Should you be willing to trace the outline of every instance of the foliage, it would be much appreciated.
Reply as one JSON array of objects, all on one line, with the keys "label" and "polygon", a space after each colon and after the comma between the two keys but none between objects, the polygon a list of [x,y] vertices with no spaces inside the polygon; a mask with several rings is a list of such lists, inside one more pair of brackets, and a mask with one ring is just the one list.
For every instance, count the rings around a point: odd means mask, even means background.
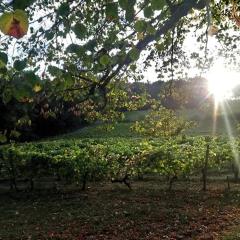
[{"label": "foliage", "polygon": [[[13,144],[0,147],[0,155],[1,177],[11,179],[11,186],[17,186],[18,179],[28,179],[33,187],[33,181],[46,176],[59,179],[68,182],[82,183],[84,189],[88,180],[100,180],[123,179],[127,177],[131,179],[147,174],[157,173],[163,176],[171,177],[176,176],[189,176],[196,171],[200,171],[204,164],[206,149],[206,139],[203,137],[178,137],[180,138],[157,139],[148,140],[140,139],[112,138],[86,139],[73,139],[43,142],[20,145]],[[209,168],[220,168],[233,161],[233,156],[231,147],[229,142],[222,138],[210,139],[210,147]]]},{"label": "foliage", "polygon": [[0,29],[3,33],[7,35],[12,36],[18,39],[23,37],[23,36],[27,34],[29,22],[28,24],[28,17],[25,11],[24,11],[20,9],[16,9],[15,11],[11,12],[7,12],[1,15],[0,20]]},{"label": "foliage", "polygon": [[[53,109],[49,109],[43,112],[56,118],[62,112],[62,102],[69,102],[70,108],[79,118],[92,120],[104,118],[114,119],[118,116],[116,104],[124,105],[123,101],[132,109],[137,109],[134,104],[128,104],[128,91],[117,91],[119,81],[125,81],[131,78],[141,80],[137,63],[145,53],[146,57],[142,64],[142,68],[149,66],[152,62],[156,62],[159,75],[170,75],[171,79],[182,77],[183,67],[189,69],[189,61],[194,58],[199,68],[206,69],[211,59],[202,54],[207,41],[206,30],[210,24],[222,29],[214,36],[226,45],[226,52],[221,51],[222,56],[231,54],[229,60],[235,59],[238,48],[236,33],[237,27],[234,22],[229,20],[229,14],[232,10],[233,6],[229,1],[222,1],[218,2],[201,0],[190,0],[174,1],[170,0],[158,1],[133,0],[129,1],[120,0],[115,2],[103,0],[99,1],[69,1],[61,0],[56,3],[49,1],[22,0],[24,1],[1,1],[0,6],[1,17],[0,27],[4,33],[20,38],[17,42],[11,37],[1,35],[0,65],[1,71],[0,76],[6,86],[12,75],[21,87],[8,87],[4,93],[4,105],[15,95],[17,101],[28,101],[41,94],[49,106],[54,105]],[[197,29],[199,49],[194,49],[192,53],[186,54],[183,48],[184,43],[189,34]],[[30,70],[32,80],[37,75],[41,82],[33,86],[30,78],[25,76]],[[206,17],[211,9],[212,22]],[[237,17],[237,10],[235,5],[233,15]],[[0,133],[2,134],[9,129],[3,128]],[[20,104],[21,112],[26,108]],[[115,100],[111,102],[111,99],[114,92]],[[58,104],[50,104],[51,100]],[[23,37],[28,28],[28,34]]]},{"label": "foliage", "polygon": [[155,105],[153,105],[151,110],[146,116],[144,120],[140,121],[136,121],[132,127],[132,130],[136,132],[146,136],[161,137],[177,136],[185,130],[194,127],[195,123],[190,121],[187,121],[182,118],[177,116],[175,112],[172,110],[167,109],[161,106]]}]

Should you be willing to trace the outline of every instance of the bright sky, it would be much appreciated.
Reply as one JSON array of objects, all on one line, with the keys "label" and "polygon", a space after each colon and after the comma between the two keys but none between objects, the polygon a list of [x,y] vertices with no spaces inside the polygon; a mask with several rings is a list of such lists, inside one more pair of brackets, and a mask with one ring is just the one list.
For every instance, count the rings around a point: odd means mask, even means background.
[{"label": "bright sky", "polygon": [[[199,46],[199,44],[196,39],[198,38],[191,33],[187,36],[187,37],[183,45],[183,49],[187,52],[190,57],[191,52],[198,51],[195,46]],[[147,68],[143,74],[144,76],[144,80],[142,81],[148,81],[153,82],[159,80],[157,74],[155,70],[154,64],[153,62],[152,66]],[[208,44],[208,48],[209,52],[214,52],[214,50],[220,46],[215,37],[209,37]],[[189,77],[193,77],[201,75],[200,74],[200,70],[193,66],[191,67],[193,68],[188,69],[188,73]],[[204,56],[205,53],[204,50],[199,54],[203,56]],[[206,73],[205,75],[202,76],[206,76]],[[190,48],[190,52],[189,50]]]},{"label": "bright sky", "polygon": [[[224,67],[224,59],[217,59],[212,68],[209,72],[204,75],[203,76],[207,78],[219,78],[219,74],[218,76],[217,73],[221,72],[221,76],[223,76],[226,78],[231,77],[229,78],[234,78],[235,84],[238,79],[240,80],[240,73],[235,72],[233,73],[229,70]],[[190,33],[187,37],[184,43],[183,48],[189,55],[194,51],[198,52],[199,47],[198,49],[199,44],[196,39],[197,39],[196,35],[202,34],[201,33],[202,29],[198,30],[195,34],[195,37],[193,33]],[[143,73],[144,77],[143,81],[148,81],[153,82],[159,80],[165,80],[163,79],[158,79],[158,74],[155,69],[155,63],[152,63],[152,65],[144,70]],[[215,37],[209,37],[208,44],[209,53],[214,52],[216,48],[218,48],[220,45],[217,41]],[[188,68],[188,73],[189,77],[193,77],[201,75],[200,74],[200,70],[193,66],[189,69]],[[204,51],[203,49],[200,53],[201,56],[204,56]],[[51,23],[46,23],[45,22],[44,27],[48,28],[46,27]],[[11,0],[6,0],[3,2],[11,2]],[[140,64],[143,59],[142,57],[139,61]],[[67,42],[71,42],[69,38]],[[12,49],[9,50],[12,51]]]}]

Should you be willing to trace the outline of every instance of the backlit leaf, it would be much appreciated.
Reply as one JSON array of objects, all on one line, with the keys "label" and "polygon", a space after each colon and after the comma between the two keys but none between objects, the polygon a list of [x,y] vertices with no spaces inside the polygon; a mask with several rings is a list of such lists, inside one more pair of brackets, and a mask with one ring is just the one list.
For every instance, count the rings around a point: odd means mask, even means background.
[{"label": "backlit leaf", "polygon": [[62,3],[58,9],[58,12],[59,16],[67,16],[69,14],[70,10],[69,4],[67,2],[63,2],[65,3]]},{"label": "backlit leaf", "polygon": [[118,4],[116,3],[109,3],[108,5],[107,3],[106,10],[106,17],[111,20],[111,19],[115,19],[118,18]]},{"label": "backlit leaf", "polygon": [[35,1],[33,0],[16,0],[14,1],[13,2],[13,9],[19,9],[26,10],[24,9],[28,7]]},{"label": "backlit leaf", "polygon": [[144,16],[147,18],[151,18],[152,17],[154,13],[151,7],[149,6],[150,7],[146,7],[144,10]]},{"label": "backlit leaf", "polygon": [[86,35],[87,31],[87,29],[83,24],[79,23],[77,23],[73,28],[73,30],[76,35],[79,39],[83,39]]},{"label": "backlit leaf", "polygon": [[135,30],[138,32],[144,32],[146,30],[147,24],[144,20],[140,20],[136,22],[135,25]]},{"label": "backlit leaf", "polygon": [[166,3],[165,0],[151,0],[151,5],[153,10],[162,10]]},{"label": "backlit leaf", "polygon": [[119,0],[119,4],[122,9],[126,10],[128,7],[128,0]]},{"label": "backlit leaf", "polygon": [[26,60],[21,60],[23,61],[19,60],[16,60],[14,63],[14,67],[17,71],[21,71],[25,68],[26,68],[27,63]]},{"label": "backlit leaf", "polygon": [[23,36],[27,34],[29,24],[28,21],[28,17],[25,11],[17,9],[13,12],[9,12],[3,13],[0,17],[0,29],[3,33],[7,35],[12,36],[18,39],[23,37]]},{"label": "backlit leaf", "polygon": [[4,68],[6,65],[8,61],[8,57],[6,53],[0,52],[0,68]]},{"label": "backlit leaf", "polygon": [[104,65],[104,66],[109,64],[111,60],[109,56],[105,54],[106,55],[101,56],[100,61],[101,64]]},{"label": "backlit leaf", "polygon": [[41,91],[42,89],[42,88],[40,84],[36,84],[33,89],[35,93],[36,92],[37,93]]},{"label": "backlit leaf", "polygon": [[4,143],[7,142],[7,139],[5,135],[1,133],[0,134],[0,143]]},{"label": "backlit leaf", "polygon": [[138,60],[138,59],[140,55],[140,54],[137,48],[135,48],[135,47],[131,49],[129,53],[130,58],[134,61]]},{"label": "backlit leaf", "polygon": [[11,101],[12,97],[12,90],[9,88],[5,88],[5,91],[4,89],[2,97],[4,104],[10,103],[9,102]]}]

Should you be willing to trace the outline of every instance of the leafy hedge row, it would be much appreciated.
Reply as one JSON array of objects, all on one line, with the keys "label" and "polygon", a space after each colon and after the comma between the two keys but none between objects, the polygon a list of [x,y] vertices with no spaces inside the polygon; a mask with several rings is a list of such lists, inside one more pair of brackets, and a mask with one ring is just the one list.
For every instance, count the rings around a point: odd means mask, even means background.
[{"label": "leafy hedge row", "polygon": [[84,189],[88,180],[108,180],[124,182],[129,186],[127,182],[128,178],[140,177],[148,173],[158,173],[171,178],[181,175],[187,176],[198,170],[202,170],[206,163],[206,151],[207,145],[210,145],[207,167],[221,167],[228,161],[232,161],[233,157],[231,146],[229,142],[223,138],[183,137],[178,138],[160,139],[143,140],[145,139],[127,139],[123,138],[103,139],[80,139],[76,140],[72,139],[22,144],[13,144],[0,147],[0,179],[10,179],[11,187],[17,188],[17,181],[20,179],[28,179],[33,187],[34,179],[45,177],[54,177],[68,182],[81,182]]}]

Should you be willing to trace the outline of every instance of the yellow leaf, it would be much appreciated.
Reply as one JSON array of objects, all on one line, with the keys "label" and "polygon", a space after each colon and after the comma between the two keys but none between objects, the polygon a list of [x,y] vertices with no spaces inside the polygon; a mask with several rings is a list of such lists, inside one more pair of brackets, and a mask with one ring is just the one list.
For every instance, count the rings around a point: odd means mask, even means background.
[{"label": "yellow leaf", "polygon": [[11,23],[13,19],[13,13],[8,12],[3,14],[0,17],[0,29],[4,34],[8,34],[7,33],[11,25]]},{"label": "yellow leaf", "polygon": [[208,30],[208,34],[209,36],[213,36],[217,34],[218,32],[218,27],[213,25],[211,25]]},{"label": "yellow leaf", "polygon": [[17,9],[13,12],[9,12],[3,13],[0,17],[0,29],[3,33],[7,35],[12,36],[18,39],[23,37],[23,36],[27,34],[29,24],[28,21],[28,17],[25,11]]},{"label": "yellow leaf", "polygon": [[38,85],[35,85],[33,89],[35,93],[36,91],[36,93],[40,91],[41,91],[42,87],[41,86],[37,84]]},{"label": "yellow leaf", "polygon": [[140,32],[138,33],[137,34],[137,38],[138,40],[142,40],[144,37],[144,33]]}]

